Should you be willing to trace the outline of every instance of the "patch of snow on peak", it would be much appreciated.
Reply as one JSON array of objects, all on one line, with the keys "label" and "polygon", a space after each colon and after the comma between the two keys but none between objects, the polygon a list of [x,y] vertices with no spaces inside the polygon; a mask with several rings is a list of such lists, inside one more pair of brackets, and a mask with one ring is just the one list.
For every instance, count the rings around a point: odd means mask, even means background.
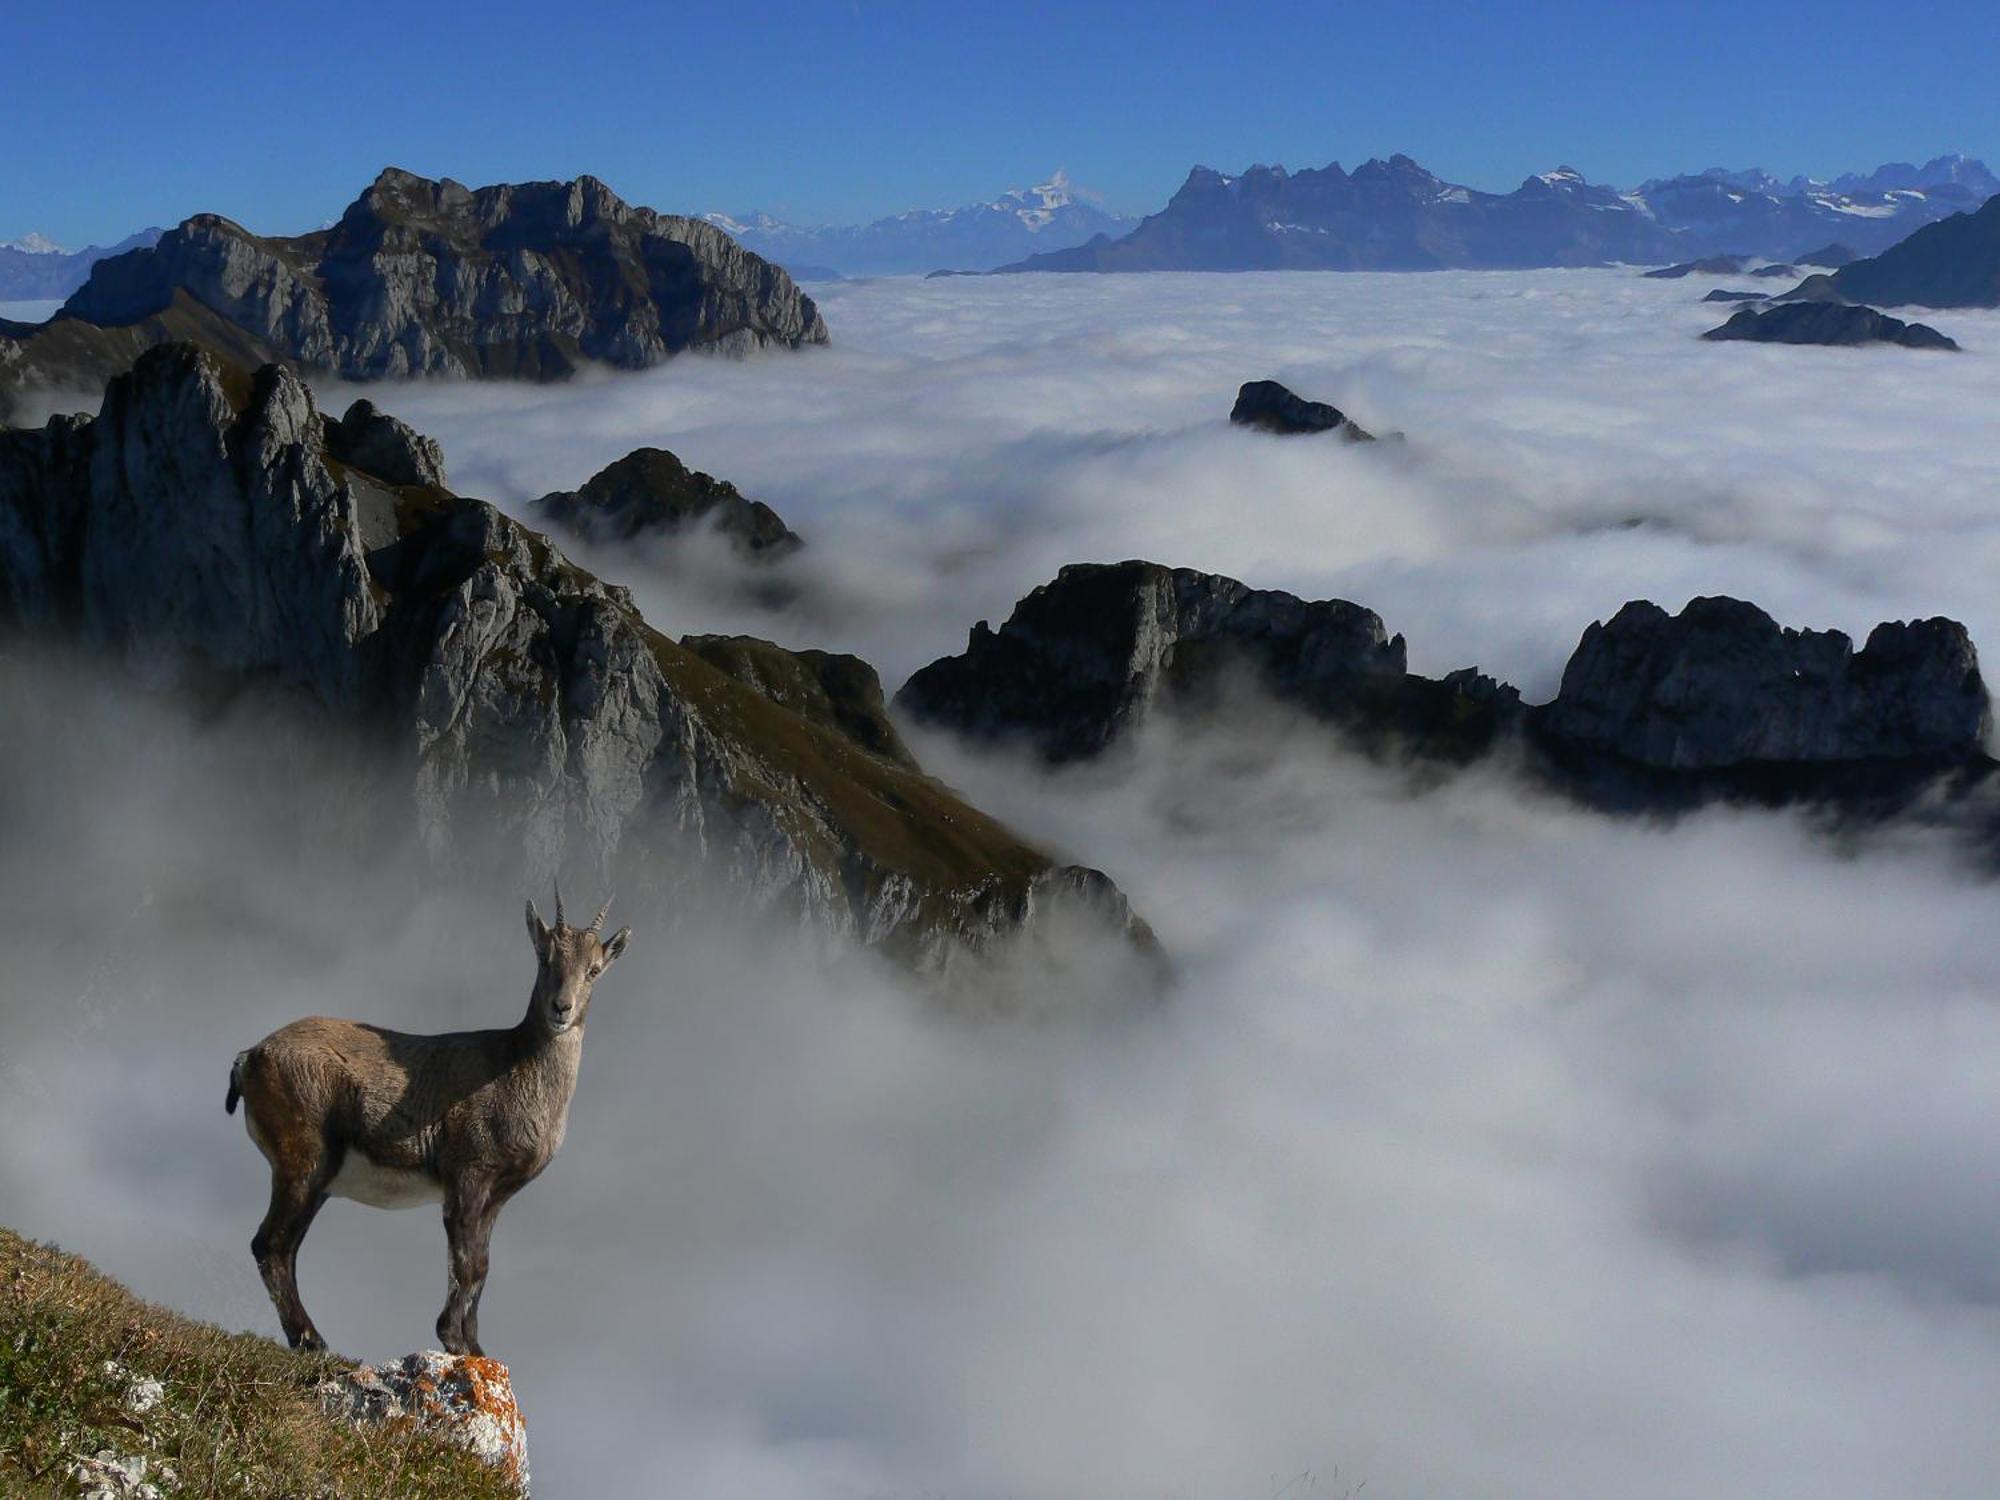
[{"label": "patch of snow on peak", "polygon": [[30,232],[20,239],[0,242],[0,249],[10,249],[33,255],[62,255],[70,253],[65,247],[50,240],[36,232]]}]

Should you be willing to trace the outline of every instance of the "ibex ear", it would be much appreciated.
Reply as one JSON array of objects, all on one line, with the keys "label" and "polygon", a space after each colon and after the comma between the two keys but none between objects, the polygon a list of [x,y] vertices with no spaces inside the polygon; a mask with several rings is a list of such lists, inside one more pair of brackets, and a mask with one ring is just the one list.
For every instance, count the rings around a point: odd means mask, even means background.
[{"label": "ibex ear", "polygon": [[534,949],[538,955],[546,955],[551,930],[539,916],[532,898],[528,898],[526,905],[526,924]]},{"label": "ibex ear", "polygon": [[625,951],[631,936],[630,926],[622,927],[603,944],[603,966],[607,968]]}]

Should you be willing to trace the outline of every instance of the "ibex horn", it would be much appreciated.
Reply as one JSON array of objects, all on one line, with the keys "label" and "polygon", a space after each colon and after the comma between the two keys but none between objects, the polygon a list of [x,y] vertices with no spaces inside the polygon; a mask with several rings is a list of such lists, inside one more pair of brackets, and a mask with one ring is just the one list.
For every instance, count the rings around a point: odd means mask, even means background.
[{"label": "ibex horn", "polygon": [[592,922],[589,930],[593,933],[601,932],[602,925],[607,915],[615,895],[608,895]]},{"label": "ibex horn", "polygon": [[565,925],[565,915],[563,901],[560,891],[559,879],[552,875],[552,882],[555,898],[556,922],[557,927]]}]

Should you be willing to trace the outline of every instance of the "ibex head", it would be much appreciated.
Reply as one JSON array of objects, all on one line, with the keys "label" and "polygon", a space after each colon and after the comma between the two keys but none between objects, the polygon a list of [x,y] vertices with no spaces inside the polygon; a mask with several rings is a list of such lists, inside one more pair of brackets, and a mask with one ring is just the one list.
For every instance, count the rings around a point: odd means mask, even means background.
[{"label": "ibex head", "polygon": [[556,919],[553,925],[543,922],[531,898],[526,905],[526,923],[539,962],[532,1009],[551,1035],[559,1035],[584,1022],[595,982],[625,950],[631,935],[630,927],[622,927],[608,938],[602,937],[602,927],[611,903],[609,897],[586,928],[568,925],[558,884],[556,888]]}]

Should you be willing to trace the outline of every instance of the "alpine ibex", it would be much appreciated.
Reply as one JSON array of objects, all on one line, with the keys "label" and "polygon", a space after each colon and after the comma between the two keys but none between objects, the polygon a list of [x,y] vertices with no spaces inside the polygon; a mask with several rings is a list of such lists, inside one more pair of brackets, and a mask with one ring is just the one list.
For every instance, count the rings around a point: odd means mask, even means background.
[{"label": "alpine ibex", "polygon": [[385,1209],[442,1201],[450,1255],[449,1298],[435,1326],[446,1351],[479,1355],[478,1312],[493,1225],[503,1204],[546,1168],[563,1141],[593,985],[627,947],[630,928],[600,938],[609,900],[586,928],[567,925],[558,887],[553,927],[527,902],[526,919],[539,967],[526,1016],[513,1028],[419,1036],[359,1023],[315,1017],[290,1023],[234,1059],[226,1101],[230,1113],[242,1098],[250,1137],[272,1166],[271,1200],[251,1249],[292,1347],[324,1350],[324,1341],[302,1305],[295,1279],[300,1242],[328,1196],[340,1196]]}]

